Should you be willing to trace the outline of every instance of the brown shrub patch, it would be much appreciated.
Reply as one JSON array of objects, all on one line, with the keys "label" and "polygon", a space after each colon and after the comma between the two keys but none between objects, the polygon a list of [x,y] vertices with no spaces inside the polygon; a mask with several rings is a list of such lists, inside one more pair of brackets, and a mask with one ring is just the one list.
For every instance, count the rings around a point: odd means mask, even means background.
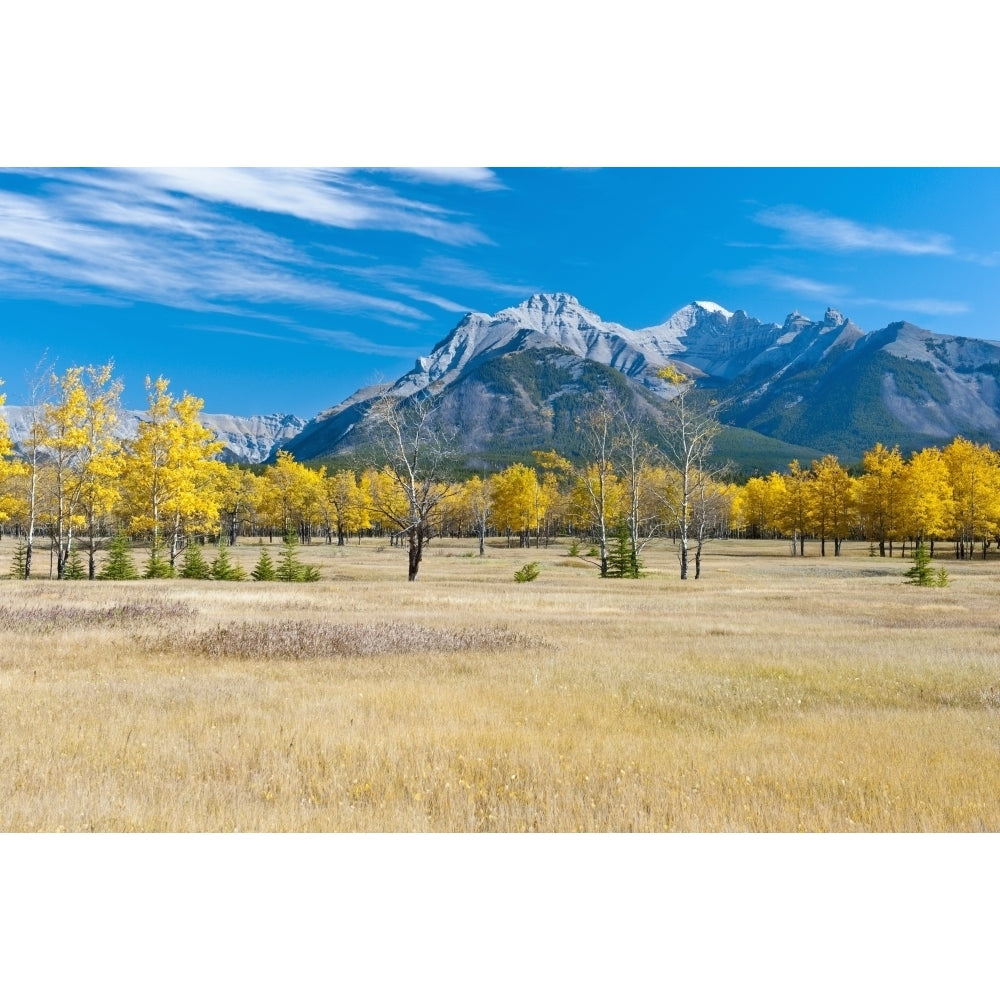
[{"label": "brown shrub patch", "polygon": [[492,626],[474,629],[446,630],[398,622],[371,624],[334,624],[298,621],[248,622],[220,626],[192,637],[183,643],[187,650],[215,657],[232,657],[251,660],[304,659],[333,656],[374,656],[390,654],[496,650],[537,645],[536,641],[512,632],[504,626]]},{"label": "brown shrub patch", "polygon": [[172,624],[178,620],[197,614],[193,609],[179,601],[150,601],[146,602],[133,602],[96,607],[64,605],[30,606],[20,608],[0,607],[0,630],[25,633],[49,633],[57,631],[86,628],[106,628],[125,627],[140,624],[147,625]]}]

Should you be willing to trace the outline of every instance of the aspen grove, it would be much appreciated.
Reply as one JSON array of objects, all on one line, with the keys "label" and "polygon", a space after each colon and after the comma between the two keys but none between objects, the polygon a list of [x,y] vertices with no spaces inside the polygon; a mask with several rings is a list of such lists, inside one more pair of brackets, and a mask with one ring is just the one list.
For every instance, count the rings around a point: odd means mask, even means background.
[{"label": "aspen grove", "polygon": [[[95,579],[116,537],[149,552],[149,576],[172,576],[180,571],[184,550],[193,543],[235,544],[286,539],[343,546],[370,536],[405,546],[414,504],[391,467],[305,465],[283,451],[266,467],[249,469],[217,460],[221,446],[199,420],[204,402],[190,394],[172,395],[167,378],[146,379],[147,407],[133,439],[120,434],[120,384],[109,365],[48,373],[30,408],[29,434],[15,450],[7,425],[0,419],[0,533],[17,539],[10,576],[67,578],[86,555],[83,575]],[[421,538],[456,536],[478,538],[480,555],[489,536],[510,547],[542,547],[559,537],[574,538],[573,553],[602,575],[622,575],[609,572],[609,538],[624,538],[631,575],[638,575],[643,547],[653,537],[680,537],[679,509],[699,503],[698,546],[704,538],[787,539],[792,554],[839,555],[844,540],[868,541],[873,555],[889,557],[922,544],[932,554],[942,545],[957,559],[985,558],[1000,550],[1000,455],[987,445],[962,438],[903,457],[899,448],[876,444],[853,471],[832,455],[736,483],[697,468],[678,469],[665,453],[643,454],[614,446],[615,427],[589,424],[594,453],[577,466],[555,452],[535,451],[533,461],[443,480],[425,491],[433,500],[420,510]],[[45,545],[45,567],[36,556],[40,543]],[[684,477],[701,477],[694,488]]]}]

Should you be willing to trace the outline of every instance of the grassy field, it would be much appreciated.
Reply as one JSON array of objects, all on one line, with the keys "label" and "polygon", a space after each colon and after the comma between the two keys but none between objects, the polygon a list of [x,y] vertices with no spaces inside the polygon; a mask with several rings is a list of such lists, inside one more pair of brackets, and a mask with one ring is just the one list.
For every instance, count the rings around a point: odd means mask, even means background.
[{"label": "grassy field", "polygon": [[[414,584],[406,583],[406,551],[374,543],[302,548],[299,555],[324,574],[317,584],[152,581],[111,583],[0,580],[0,830],[21,831],[1000,831],[1000,563],[946,563],[952,582],[947,589],[915,588],[903,582],[909,560],[871,558],[867,546],[846,546],[842,558],[793,558],[786,543],[729,542],[710,545],[701,581],[680,582],[673,546],[661,540],[644,553],[648,574],[641,580],[603,580],[562,543],[530,552],[494,543],[480,559],[472,541],[434,540]],[[538,580],[517,585],[513,571],[532,559],[542,565]],[[229,550],[249,570],[259,551],[248,544]],[[0,567],[6,568],[14,543],[0,543]]]}]

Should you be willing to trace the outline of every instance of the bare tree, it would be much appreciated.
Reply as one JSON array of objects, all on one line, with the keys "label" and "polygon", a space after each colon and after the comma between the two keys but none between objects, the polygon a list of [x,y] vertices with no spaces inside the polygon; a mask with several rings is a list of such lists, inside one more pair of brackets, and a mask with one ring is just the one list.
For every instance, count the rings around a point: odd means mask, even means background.
[{"label": "bare tree", "polygon": [[657,458],[657,450],[649,439],[651,429],[636,402],[610,388],[604,390],[594,405],[579,422],[578,430],[590,463],[580,481],[585,490],[576,492],[585,500],[586,511],[595,527],[601,552],[601,576],[608,576],[608,529],[623,523],[627,530],[627,550],[620,553],[626,567],[626,575],[637,576],[639,571],[639,553],[659,529],[661,521],[651,488],[650,472]]},{"label": "bare tree", "polygon": [[639,570],[639,554],[652,537],[659,531],[662,521],[656,505],[649,472],[659,459],[658,451],[649,439],[651,428],[650,423],[623,401],[618,404],[615,414],[616,428],[614,442],[615,462],[620,471],[620,478],[625,488],[625,520],[628,531],[630,550],[629,555],[633,573],[637,575]]},{"label": "bare tree", "polygon": [[374,401],[368,414],[371,422],[370,438],[376,460],[392,476],[405,501],[400,508],[381,499],[374,499],[375,511],[407,536],[408,548],[408,581],[416,581],[425,543],[430,535],[430,519],[437,506],[457,488],[445,481],[446,467],[453,454],[454,435],[441,425],[435,399],[425,393],[401,399],[386,389]]},{"label": "bare tree", "polygon": [[700,572],[702,546],[714,516],[713,507],[716,502],[717,490],[713,488],[720,478],[719,470],[713,469],[709,463],[715,440],[722,428],[716,416],[716,406],[701,401],[691,393],[694,383],[673,372],[668,378],[681,385],[680,392],[669,401],[661,432],[664,456],[675,478],[674,489],[661,493],[661,500],[672,516],[679,544],[680,579],[688,579],[690,545],[693,537],[696,543],[696,579]]},{"label": "bare tree", "polygon": [[582,418],[577,427],[590,462],[579,479],[577,494],[583,499],[578,504],[590,520],[595,532],[599,548],[601,578],[608,576],[608,522],[614,518],[617,498],[615,488],[617,478],[614,473],[613,461],[616,414],[619,408],[617,400],[609,393],[603,396],[598,404]]}]

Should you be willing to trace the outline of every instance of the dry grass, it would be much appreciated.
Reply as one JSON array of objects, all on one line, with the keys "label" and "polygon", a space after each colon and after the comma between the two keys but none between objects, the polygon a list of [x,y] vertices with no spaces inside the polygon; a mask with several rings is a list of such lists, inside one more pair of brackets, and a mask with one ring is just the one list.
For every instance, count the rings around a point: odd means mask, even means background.
[{"label": "dry grass", "polygon": [[[909,561],[871,559],[860,545],[839,558],[791,558],[786,544],[714,543],[701,580],[681,583],[669,541],[645,553],[650,573],[639,581],[601,581],[589,565],[566,557],[565,544],[530,552],[494,545],[479,559],[473,541],[432,543],[416,584],[406,584],[405,552],[373,544],[308,548],[302,558],[321,567],[324,579],[315,585],[161,581],[114,583],[0,582],[0,827],[5,830],[630,831],[1000,831],[996,776],[1000,762],[1000,565],[948,563],[953,585],[944,590],[917,589],[902,582]],[[542,564],[538,580],[517,585],[513,573],[529,559]],[[260,551],[250,544],[229,551],[249,570]]]}]

